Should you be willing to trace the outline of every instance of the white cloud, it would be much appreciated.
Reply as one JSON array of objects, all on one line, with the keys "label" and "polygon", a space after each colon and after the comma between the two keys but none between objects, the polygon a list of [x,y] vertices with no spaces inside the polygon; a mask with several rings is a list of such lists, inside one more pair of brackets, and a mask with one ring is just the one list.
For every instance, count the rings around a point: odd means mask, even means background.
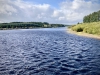
[{"label": "white cloud", "polygon": [[82,20],[84,16],[89,14],[95,11],[96,11],[100,10],[99,6],[100,8],[100,4],[99,4],[96,2],[100,0],[98,0],[95,2],[94,3],[95,0],[90,1],[92,0],[88,1],[82,0],[72,0],[74,1],[69,1],[63,2],[62,1],[60,10],[62,10],[64,15],[66,19],[66,21],[70,22],[74,22],[72,23],[76,22],[77,24],[78,21],[82,21]]},{"label": "white cloud", "polygon": [[0,22],[5,22],[20,21],[39,21],[44,22],[46,21],[52,23],[62,23],[71,24],[76,23],[81,21],[82,23],[82,18],[86,15],[99,10],[100,4],[97,2],[100,0],[87,0],[89,1],[83,0],[76,0],[70,1],[72,0],[67,0],[61,3],[60,2],[60,7],[59,9],[55,8],[54,9],[51,5],[47,4],[38,4],[26,2],[23,0],[0,0]]}]

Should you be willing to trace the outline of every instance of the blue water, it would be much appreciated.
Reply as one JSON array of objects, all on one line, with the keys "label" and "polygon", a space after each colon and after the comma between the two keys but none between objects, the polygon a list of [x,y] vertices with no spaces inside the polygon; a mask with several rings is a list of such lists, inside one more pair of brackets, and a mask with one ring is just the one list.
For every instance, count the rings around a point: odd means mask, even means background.
[{"label": "blue water", "polygon": [[0,33],[0,75],[100,75],[100,40],[91,38],[83,37],[72,34],[67,33],[67,28],[43,28],[41,29],[29,29],[11,30],[1,30]]}]

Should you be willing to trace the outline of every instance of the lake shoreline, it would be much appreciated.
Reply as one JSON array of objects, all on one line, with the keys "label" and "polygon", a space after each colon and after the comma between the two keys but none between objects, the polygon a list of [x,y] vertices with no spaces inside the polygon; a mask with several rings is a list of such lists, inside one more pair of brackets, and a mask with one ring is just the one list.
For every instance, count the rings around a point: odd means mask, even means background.
[{"label": "lake shoreline", "polygon": [[99,35],[95,35],[82,32],[76,32],[72,30],[69,28],[68,27],[67,32],[73,34],[80,36],[91,38],[100,39],[100,36]]}]

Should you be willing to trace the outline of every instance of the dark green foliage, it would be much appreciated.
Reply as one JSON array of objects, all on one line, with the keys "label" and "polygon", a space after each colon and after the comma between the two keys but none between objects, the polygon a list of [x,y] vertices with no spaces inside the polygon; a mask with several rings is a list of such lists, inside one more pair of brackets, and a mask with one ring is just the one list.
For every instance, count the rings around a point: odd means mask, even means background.
[{"label": "dark green foliage", "polygon": [[12,22],[10,23],[0,23],[0,29],[17,29],[24,28],[22,29],[35,28],[44,28],[57,27],[65,27],[65,25],[61,24],[50,24],[46,22],[41,23],[43,22]]},{"label": "dark green foliage", "polygon": [[47,22],[43,22],[44,24],[49,25],[49,23]]},{"label": "dark green foliage", "polygon": [[84,17],[83,20],[84,23],[96,22],[100,21],[100,10],[97,12],[95,12]]},{"label": "dark green foliage", "polygon": [[51,27],[64,27],[64,25],[62,24],[51,24]]},{"label": "dark green foliage", "polygon": [[83,27],[82,29],[81,27],[77,29],[77,32],[82,32],[83,31]]}]

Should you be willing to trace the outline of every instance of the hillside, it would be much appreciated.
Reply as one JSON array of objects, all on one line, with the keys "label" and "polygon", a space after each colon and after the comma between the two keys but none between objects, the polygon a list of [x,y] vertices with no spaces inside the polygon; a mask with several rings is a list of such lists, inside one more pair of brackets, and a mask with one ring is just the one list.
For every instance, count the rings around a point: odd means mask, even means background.
[{"label": "hillside", "polygon": [[96,11],[98,12],[94,12],[86,16],[84,16],[83,21],[83,23],[78,23],[80,24],[74,25],[69,27],[70,29],[76,32],[84,32],[81,34],[86,33],[96,35],[100,35],[100,11]]},{"label": "hillside", "polygon": [[83,32],[87,33],[92,34],[100,35],[100,22],[94,22],[90,23],[84,23],[72,26],[73,27],[69,27],[74,31],[79,32]]}]

